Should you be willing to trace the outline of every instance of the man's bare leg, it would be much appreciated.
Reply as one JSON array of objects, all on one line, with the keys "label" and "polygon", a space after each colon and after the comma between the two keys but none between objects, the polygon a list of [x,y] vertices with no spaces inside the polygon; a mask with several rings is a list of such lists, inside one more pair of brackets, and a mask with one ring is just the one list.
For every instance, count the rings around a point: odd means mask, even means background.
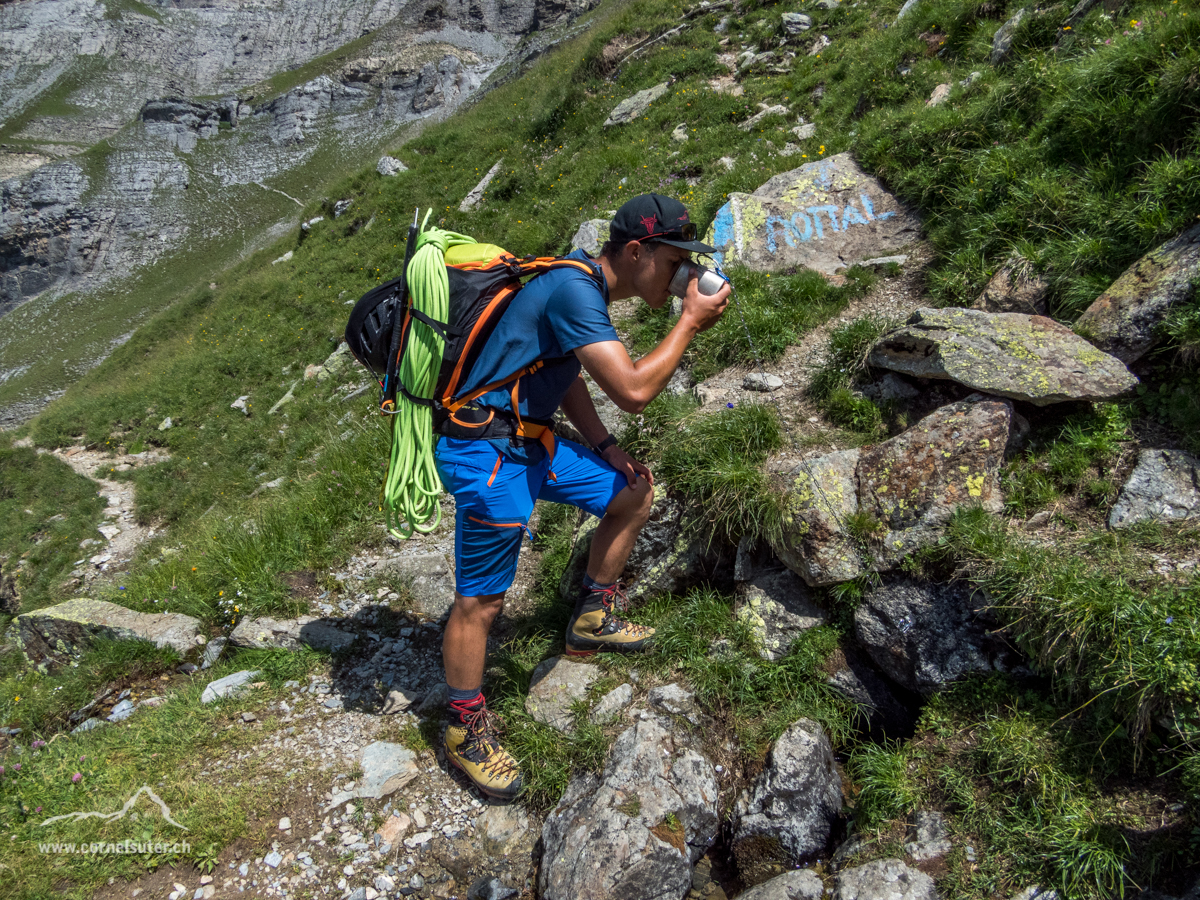
[{"label": "man's bare leg", "polygon": [[485,663],[487,638],[493,623],[503,605],[504,593],[471,597],[465,597],[456,592],[454,605],[444,631],[443,648],[443,659],[448,687],[458,690],[471,690],[481,687]]},{"label": "man's bare leg", "polygon": [[623,488],[610,503],[594,534],[586,573],[594,581],[601,584],[610,584],[618,581],[639,534],[649,517],[653,501],[653,487],[643,478],[638,478],[634,486]]},{"label": "man's bare leg", "polygon": [[590,656],[599,651],[637,652],[649,649],[653,640],[653,629],[633,624],[616,615],[623,609],[624,596],[617,584],[638,535],[649,516],[653,500],[653,487],[640,477],[633,487],[626,487],[611,502],[593,538],[584,590],[577,601],[566,635],[566,652],[568,656]]},{"label": "man's bare leg", "polygon": [[449,720],[444,738],[448,761],[464,772],[480,790],[492,797],[510,800],[521,792],[522,781],[517,761],[500,745],[491,714],[486,711],[486,703],[480,690],[485,666],[487,638],[493,623],[503,604],[504,593],[467,597],[455,592],[455,603],[445,629],[443,643],[443,658],[448,686],[452,691],[448,710]]}]

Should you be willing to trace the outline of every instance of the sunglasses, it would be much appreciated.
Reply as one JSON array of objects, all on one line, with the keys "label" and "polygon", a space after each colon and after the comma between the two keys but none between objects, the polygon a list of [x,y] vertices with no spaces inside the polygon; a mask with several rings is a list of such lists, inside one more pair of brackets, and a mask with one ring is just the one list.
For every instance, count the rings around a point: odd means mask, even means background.
[{"label": "sunglasses", "polygon": [[687,242],[696,240],[698,232],[696,224],[688,222],[682,226],[679,231],[649,235],[639,240],[681,240]]}]

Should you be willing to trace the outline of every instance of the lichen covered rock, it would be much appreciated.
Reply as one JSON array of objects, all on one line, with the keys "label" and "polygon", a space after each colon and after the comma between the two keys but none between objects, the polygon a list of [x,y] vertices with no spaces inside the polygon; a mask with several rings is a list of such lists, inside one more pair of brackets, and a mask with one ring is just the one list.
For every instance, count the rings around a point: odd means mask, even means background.
[{"label": "lichen covered rock", "polygon": [[1170,309],[1188,302],[1196,296],[1196,285],[1200,278],[1200,225],[1196,225],[1138,260],[1092,303],[1076,322],[1076,330],[1087,337],[1099,348],[1128,364],[1136,361],[1155,346],[1160,337],[1159,326]]},{"label": "lichen covered rock", "polygon": [[830,275],[859,261],[888,254],[919,239],[920,219],[860,168],[849,153],[841,153],[773,177],[750,194],[734,192],[718,212],[704,240],[718,249],[717,257],[724,265],[738,262],[756,270],[774,271],[793,266],[805,266]]},{"label": "lichen covered rock", "polygon": [[969,399],[937,409],[904,433],[880,444],[835,453],[805,461],[775,479],[783,494],[783,529],[772,547],[781,560],[813,586],[848,581],[866,572],[890,570],[912,551],[936,542],[957,507],[978,505],[994,513],[1002,508],[999,474],[1009,433],[1012,410],[1008,401]]},{"label": "lichen covered rock", "polygon": [[539,877],[539,894],[546,900],[679,900],[691,885],[691,869],[716,836],[718,826],[716,773],[711,762],[694,749],[694,738],[651,715],[619,735],[602,776],[586,773],[574,777],[556,808],[547,816],[542,834],[544,851]]},{"label": "lichen covered rock", "polygon": [[918,309],[903,326],[882,337],[871,350],[867,364],[916,377],[951,380],[986,393],[1029,402],[1039,406],[1066,401],[1112,399],[1139,383],[1120,360],[1105,353],[1049,318],[1015,313],[987,313],[975,309]]}]

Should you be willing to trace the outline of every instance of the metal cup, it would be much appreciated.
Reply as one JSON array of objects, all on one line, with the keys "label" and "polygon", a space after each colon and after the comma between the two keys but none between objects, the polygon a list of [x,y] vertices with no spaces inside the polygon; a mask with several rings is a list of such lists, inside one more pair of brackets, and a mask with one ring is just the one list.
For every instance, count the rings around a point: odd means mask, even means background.
[{"label": "metal cup", "polygon": [[726,285],[726,280],[716,272],[708,268],[684,261],[679,266],[669,284],[669,292],[673,295],[683,299],[687,289],[692,269],[696,270],[699,281],[698,286],[699,292],[704,295],[715,295]]}]

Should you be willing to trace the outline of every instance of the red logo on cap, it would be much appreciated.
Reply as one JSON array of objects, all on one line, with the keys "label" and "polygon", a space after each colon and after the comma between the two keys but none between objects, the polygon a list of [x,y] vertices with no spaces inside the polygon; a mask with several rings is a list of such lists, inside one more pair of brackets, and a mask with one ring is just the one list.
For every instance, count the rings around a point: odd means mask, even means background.
[{"label": "red logo on cap", "polygon": [[684,223],[689,222],[687,210],[679,217],[678,221]]},{"label": "red logo on cap", "polygon": [[645,216],[639,217],[648,234],[654,233],[654,229],[656,222],[656,215],[652,215],[647,217]]}]

